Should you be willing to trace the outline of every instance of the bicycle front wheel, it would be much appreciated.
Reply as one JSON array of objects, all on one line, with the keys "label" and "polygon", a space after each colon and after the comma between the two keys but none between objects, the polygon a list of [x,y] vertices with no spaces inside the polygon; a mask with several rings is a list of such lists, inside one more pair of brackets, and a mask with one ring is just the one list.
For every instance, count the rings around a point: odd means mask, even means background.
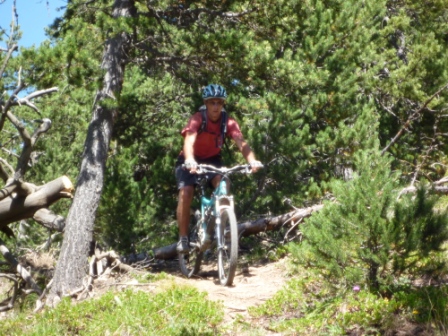
[{"label": "bicycle front wheel", "polygon": [[238,229],[235,215],[233,210],[228,207],[223,207],[221,210],[221,224],[217,230],[220,230],[219,241],[217,242],[218,254],[218,269],[220,284],[226,286],[231,286],[233,282],[237,267],[238,251]]},{"label": "bicycle front wheel", "polygon": [[196,224],[189,235],[190,245],[190,249],[189,253],[183,254],[178,254],[181,273],[188,278],[190,278],[198,273],[200,269],[203,257],[203,252],[199,250],[198,241],[198,236],[197,232],[198,228]]}]

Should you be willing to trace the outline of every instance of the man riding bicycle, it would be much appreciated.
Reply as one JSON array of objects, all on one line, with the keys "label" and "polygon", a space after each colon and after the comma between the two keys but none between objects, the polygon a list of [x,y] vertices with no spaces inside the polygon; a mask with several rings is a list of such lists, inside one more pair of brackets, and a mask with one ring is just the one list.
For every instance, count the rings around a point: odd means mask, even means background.
[{"label": "man riding bicycle", "polygon": [[[238,124],[233,118],[227,117],[224,107],[227,96],[226,90],[221,85],[210,84],[203,89],[202,96],[204,104],[190,119],[181,132],[184,139],[183,149],[179,155],[176,165],[175,174],[179,191],[177,211],[177,219],[180,238],[176,248],[178,253],[185,253],[189,252],[188,241],[188,229],[190,218],[190,209],[194,194],[194,190],[197,183],[196,169],[198,164],[209,164],[218,167],[222,167],[221,148],[226,137],[232,138],[245,159],[251,166],[253,172],[257,171],[262,166],[261,162],[257,161],[251,148],[245,141]],[[217,187],[221,179],[220,175],[208,173],[207,177],[213,188]]]}]

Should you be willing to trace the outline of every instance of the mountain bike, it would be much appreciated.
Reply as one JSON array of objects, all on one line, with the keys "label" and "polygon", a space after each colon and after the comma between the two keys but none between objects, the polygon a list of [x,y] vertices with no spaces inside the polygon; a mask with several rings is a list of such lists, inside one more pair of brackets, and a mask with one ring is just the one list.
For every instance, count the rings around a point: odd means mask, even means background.
[{"label": "mountain bike", "polygon": [[197,174],[216,173],[222,176],[221,180],[217,188],[212,193],[210,197],[206,197],[206,188],[208,181],[204,178],[200,179],[199,185],[201,190],[200,201],[200,210],[196,211],[195,216],[196,221],[190,229],[189,240],[190,251],[185,254],[179,254],[179,263],[182,274],[189,278],[195,275],[199,272],[204,254],[215,242],[218,260],[218,270],[220,284],[226,286],[231,286],[236,272],[238,255],[238,244],[239,238],[236,217],[234,211],[234,203],[233,196],[228,193],[228,186],[230,183],[229,175],[237,172],[247,174],[251,173],[251,166],[247,164],[245,165],[238,165],[231,168],[224,167],[220,168],[204,164],[199,164],[197,170]]}]

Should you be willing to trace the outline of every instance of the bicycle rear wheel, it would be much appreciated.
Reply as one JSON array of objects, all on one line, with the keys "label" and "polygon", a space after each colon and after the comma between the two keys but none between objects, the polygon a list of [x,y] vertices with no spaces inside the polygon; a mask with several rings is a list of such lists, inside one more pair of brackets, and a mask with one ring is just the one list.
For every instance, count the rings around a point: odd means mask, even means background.
[{"label": "bicycle rear wheel", "polygon": [[203,252],[200,251],[198,243],[198,227],[196,224],[192,230],[191,230],[189,238],[190,243],[190,249],[189,253],[183,254],[178,254],[179,260],[179,264],[181,272],[186,277],[190,278],[195,275],[199,272],[203,257]]},{"label": "bicycle rear wheel", "polygon": [[219,228],[220,232],[220,241],[217,242],[218,254],[218,269],[220,284],[226,286],[231,286],[236,272],[238,255],[238,229],[235,215],[233,210],[228,207],[223,207],[221,210],[221,224]]}]

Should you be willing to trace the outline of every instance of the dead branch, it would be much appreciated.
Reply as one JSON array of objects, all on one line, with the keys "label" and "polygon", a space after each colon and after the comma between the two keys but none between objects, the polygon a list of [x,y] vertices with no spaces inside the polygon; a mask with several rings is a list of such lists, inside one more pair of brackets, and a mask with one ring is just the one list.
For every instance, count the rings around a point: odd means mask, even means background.
[{"label": "dead branch", "polygon": [[[14,197],[8,197],[0,201],[0,227],[4,227],[13,222],[34,217],[34,215],[38,219],[44,216],[43,212],[37,213],[36,212],[41,209],[47,208],[52,204],[62,198],[72,197],[71,192],[74,188],[70,180],[66,175],[59,178],[39,187],[38,190],[25,197],[17,195]],[[46,221],[42,220],[42,224],[44,225]],[[60,219],[58,224],[60,228]],[[2,190],[0,194],[4,191]]]},{"label": "dead branch", "polygon": [[[2,158],[0,158],[0,178],[6,183],[7,180],[14,174],[14,170],[10,164],[5,160]],[[9,175],[4,168],[5,167],[9,169],[10,173]]]},{"label": "dead branch", "polygon": [[[27,86],[23,83],[21,81],[15,90],[14,90],[12,94],[6,102],[3,108],[0,124],[0,129],[3,129],[4,121],[5,121],[5,117],[7,117],[7,113],[12,105],[14,104],[14,99],[20,91],[21,91]],[[18,73],[20,80],[21,69],[20,69]]]},{"label": "dead branch", "polygon": [[7,184],[4,188],[0,190],[0,201],[6,198],[6,197],[10,197],[14,194],[17,196],[21,196],[25,197],[37,191],[39,188],[35,185],[31,183],[16,181],[11,178],[7,180]]},{"label": "dead branch", "polygon": [[65,218],[52,212],[52,211],[46,208],[43,208],[38,210],[34,213],[33,218],[36,222],[45,227],[59,232],[63,232],[65,227]]},{"label": "dead branch", "polygon": [[36,313],[43,309],[44,307],[45,306],[43,301],[52,285],[53,281],[53,279],[51,279],[36,302],[36,307],[33,312]]},{"label": "dead branch", "polygon": [[0,70],[0,77],[2,77],[8,62],[11,57],[13,52],[18,50],[18,45],[16,44],[14,44],[10,46],[7,51],[8,51],[6,56],[3,62],[2,66]]},{"label": "dead branch", "polygon": [[12,289],[13,291],[11,296],[9,299],[7,304],[3,306],[0,306],[0,312],[1,312],[13,309],[15,301],[17,297],[18,291],[18,287],[19,285],[17,279],[12,277],[8,277],[9,280],[13,282],[13,286]]},{"label": "dead branch", "polygon": [[12,268],[15,269],[18,274],[36,293],[41,294],[42,292],[29,273],[16,259],[12,254],[6,247],[4,242],[0,238],[0,252]]},{"label": "dead branch", "polygon": [[[115,251],[111,251],[100,253],[99,251],[95,251],[95,254],[94,259],[96,264],[98,262],[105,258],[107,259],[108,263],[108,264],[112,265],[112,269],[117,269],[121,272],[129,272],[131,273],[136,271],[134,268],[121,262],[120,257]],[[98,274],[96,275],[100,275],[102,274]]]},{"label": "dead branch", "polygon": [[23,98],[20,98],[16,97],[19,98],[10,104],[13,105],[17,105],[22,106],[20,105],[25,105],[31,108],[37,112],[39,112],[39,109],[30,101],[33,99],[53,92],[57,92],[58,91],[58,87],[54,87],[48,89],[36,91]]},{"label": "dead branch", "polygon": [[[293,240],[295,237],[288,239],[288,235],[296,229],[302,221],[303,220],[301,217],[301,219],[295,222],[296,221],[291,221],[291,226],[287,231],[284,236],[283,241],[283,243],[286,243]],[[301,233],[300,234],[301,236]]]},{"label": "dead branch", "polygon": [[[432,192],[436,194],[448,194],[448,186],[443,186],[443,184],[448,183],[448,177],[445,177],[441,179],[430,184],[429,187]],[[416,193],[418,188],[416,186],[412,185],[410,186],[402,189],[399,193],[397,197],[398,200],[402,195],[412,193]]]},{"label": "dead branch", "polygon": [[[30,161],[31,154],[40,135],[48,131],[51,127],[51,120],[47,118],[43,118],[40,122],[40,126],[35,129],[31,137],[21,123],[16,127],[19,131],[24,142],[24,145],[19,159],[14,177],[15,180],[19,180],[23,178],[28,168],[28,165]],[[8,119],[13,113],[7,112]]]},{"label": "dead branch", "polygon": [[[57,237],[61,235],[60,231],[55,233],[51,234],[45,242],[39,246],[36,247],[36,250],[39,251],[44,250],[42,251],[47,251],[51,248],[50,247],[56,239]],[[65,226],[65,218],[64,220],[64,228]],[[63,228],[62,229],[63,231]]]},{"label": "dead branch", "polygon": [[448,88],[448,84],[446,84],[430,97],[425,102],[418,110],[411,114],[411,115],[405,123],[390,142],[381,152],[382,155],[394,144],[397,142],[402,135],[405,130],[409,127],[411,123],[417,115],[421,113],[434,98],[438,96],[441,92],[447,88]]},{"label": "dead branch", "polygon": [[[124,273],[142,273],[134,268],[121,262],[120,257],[115,251],[101,252],[97,248],[93,254],[89,263],[89,273],[83,281],[83,285],[71,291],[67,296],[75,298],[78,300],[82,300],[86,298],[90,295],[94,285],[94,280],[102,275],[108,275],[114,270]],[[41,296],[38,301],[36,308],[36,312],[40,310],[44,307],[43,300],[43,296]],[[59,299],[55,302],[51,303],[47,300],[46,304],[55,307],[57,304]],[[102,259],[106,259],[106,265],[103,265]],[[50,288],[50,283],[46,289]]]}]

